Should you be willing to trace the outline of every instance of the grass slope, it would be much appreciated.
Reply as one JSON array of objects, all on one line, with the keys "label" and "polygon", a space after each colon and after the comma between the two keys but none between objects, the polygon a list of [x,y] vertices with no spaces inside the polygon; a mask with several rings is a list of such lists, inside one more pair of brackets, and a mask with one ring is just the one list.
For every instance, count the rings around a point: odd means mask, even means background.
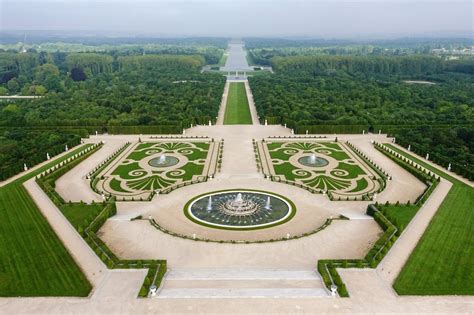
[{"label": "grass slope", "polygon": [[244,83],[240,82],[235,83],[230,83],[229,90],[224,118],[224,124],[252,124],[252,120],[247,97]]},{"label": "grass slope", "polygon": [[395,290],[402,295],[474,295],[474,289],[474,206],[474,189],[449,175],[404,152],[393,146],[387,145],[392,149],[409,158],[453,183],[452,188],[443,202],[394,283]]},{"label": "grass slope", "polygon": [[82,146],[59,159],[48,164],[33,172],[28,174],[5,186],[0,188],[0,292],[0,296],[87,296],[92,288],[89,282],[33,201],[22,184],[42,171],[82,150],[86,146]]}]

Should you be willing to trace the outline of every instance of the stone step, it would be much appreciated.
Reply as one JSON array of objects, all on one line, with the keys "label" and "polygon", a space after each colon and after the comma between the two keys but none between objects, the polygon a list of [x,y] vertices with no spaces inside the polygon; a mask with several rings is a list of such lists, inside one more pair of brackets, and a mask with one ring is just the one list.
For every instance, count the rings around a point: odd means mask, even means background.
[{"label": "stone step", "polygon": [[314,270],[297,270],[275,269],[238,269],[234,268],[224,269],[188,269],[170,269],[166,276],[166,280],[317,280],[321,281],[319,274]]},{"label": "stone step", "polygon": [[329,297],[329,296],[326,290],[319,288],[225,288],[227,289],[219,288],[187,288],[167,289],[163,288],[155,298],[165,299],[168,298],[182,298],[186,299],[193,298],[304,298]]},{"label": "stone step", "polygon": [[323,288],[323,285],[320,279],[314,280],[174,280],[166,279],[164,283],[163,289],[193,288],[230,288],[234,289],[243,288],[299,288]]},{"label": "stone step", "polygon": [[163,286],[156,298],[234,298],[245,297],[249,298],[270,297],[278,298],[281,297],[327,297],[329,294],[324,285],[318,273],[312,270],[292,270],[270,269],[175,269],[169,270],[165,278]]}]

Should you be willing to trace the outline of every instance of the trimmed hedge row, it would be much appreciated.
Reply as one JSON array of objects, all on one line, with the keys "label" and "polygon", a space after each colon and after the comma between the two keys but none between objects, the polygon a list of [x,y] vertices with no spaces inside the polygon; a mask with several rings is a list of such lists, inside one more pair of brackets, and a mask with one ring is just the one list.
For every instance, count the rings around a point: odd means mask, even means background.
[{"label": "trimmed hedge row", "polygon": [[102,147],[102,142],[97,144],[93,145],[62,162],[39,174],[36,178],[36,182],[40,187],[48,196],[58,208],[62,207],[66,203],[62,197],[55,191],[55,184],[56,180],[94,153]]},{"label": "trimmed hedge row", "polygon": [[182,129],[181,125],[153,125],[131,126],[125,126],[121,125],[119,126],[109,126],[105,127],[109,134],[178,134],[182,133]]},{"label": "trimmed hedge row", "polygon": [[[81,139],[82,135],[76,134],[76,132],[70,131],[63,133],[56,128],[53,131],[51,128],[42,130],[35,130],[27,128],[0,128],[0,137],[2,142],[2,150],[6,150],[1,153],[2,164],[0,167],[0,181],[5,180],[24,171],[24,163],[30,168],[47,160],[47,152],[52,157],[64,152],[65,145],[72,147],[76,146],[81,143]],[[49,137],[54,135],[60,138],[49,146],[43,145],[44,137]],[[5,145],[3,145],[3,140],[5,140]],[[5,135],[9,132],[10,136]],[[14,133],[18,135],[13,136]]]},{"label": "trimmed hedge row", "polygon": [[[111,198],[108,202],[103,202],[104,207],[97,216],[90,221],[85,228],[79,227],[77,229],[79,233],[85,240],[90,247],[109,269],[138,268],[149,268],[148,274],[144,281],[139,296],[146,297],[151,285],[155,285],[159,286],[166,271],[166,261],[162,260],[120,260],[96,234],[108,218],[116,214],[116,206],[115,199]],[[66,163],[60,163],[36,177],[36,181],[42,189],[60,209],[68,205],[59,195],[54,188],[57,179],[93,153],[101,147],[102,143],[90,149],[89,148],[79,153],[72,159],[68,159]],[[150,281],[149,275],[153,275],[153,281]]]},{"label": "trimmed hedge row", "polygon": [[410,144],[411,147],[411,151],[421,156],[425,156],[428,153],[430,153],[430,160],[435,163],[445,168],[447,168],[451,163],[451,171],[472,181],[474,180],[474,171],[471,170],[460,164],[452,162],[446,157],[436,154],[428,152],[429,150],[419,145],[411,144],[403,139],[397,138],[397,141],[399,145],[406,147]]},{"label": "trimmed hedge row", "polygon": [[302,125],[300,126],[296,126],[295,131],[296,134],[305,134],[307,130],[311,134],[362,134],[363,131],[368,132],[369,126],[367,125]]},{"label": "trimmed hedge row", "polygon": [[125,151],[124,150],[130,146],[130,142],[126,142],[125,144],[108,157],[96,167],[88,174],[90,181],[90,186],[92,190],[98,194],[102,194],[96,187],[97,184],[100,179],[98,176],[104,169],[114,161],[117,156],[118,156]]},{"label": "trimmed hedge row", "polygon": [[440,176],[436,177],[434,173],[419,165],[411,160],[379,143],[375,143],[376,149],[394,161],[417,178],[423,182],[428,186],[423,193],[416,199],[415,204],[417,205],[421,205],[427,200],[438,184],[440,180]]},{"label": "trimmed hedge row", "polygon": [[299,239],[305,237],[315,234],[321,231],[327,227],[335,220],[343,220],[346,218],[342,217],[336,218],[331,218],[326,220],[324,224],[316,228],[311,231],[301,234],[288,237],[284,237],[266,240],[247,241],[225,240],[215,240],[204,238],[197,237],[193,237],[183,234],[181,234],[171,231],[160,225],[153,219],[149,219],[149,223],[154,227],[163,233],[184,239],[202,242],[216,243],[237,244],[254,244],[269,243]]},{"label": "trimmed hedge row", "polygon": [[[370,204],[367,208],[366,214],[372,216],[382,229],[384,231],[381,237],[376,241],[374,245],[363,259],[355,260],[344,260],[340,259],[334,260],[319,260],[317,264],[317,271],[321,274],[323,281],[328,289],[335,288],[341,297],[348,297],[349,294],[345,285],[342,281],[338,273],[336,268],[376,268],[402,233],[405,227],[401,226],[387,218],[382,211],[378,209],[378,203],[374,204]],[[387,148],[375,142],[375,147],[405,169],[424,182],[428,187],[417,199],[416,205],[421,206],[429,197],[439,182],[439,176],[436,180],[434,174],[423,168],[419,168],[414,162],[394,152],[389,152]]]}]

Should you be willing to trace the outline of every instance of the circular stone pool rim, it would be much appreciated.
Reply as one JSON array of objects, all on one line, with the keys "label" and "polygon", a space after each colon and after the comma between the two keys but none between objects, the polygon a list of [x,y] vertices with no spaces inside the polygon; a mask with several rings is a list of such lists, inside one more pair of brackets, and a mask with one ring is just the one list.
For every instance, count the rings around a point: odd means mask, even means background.
[{"label": "circular stone pool rim", "polygon": [[[184,215],[190,220],[197,224],[207,227],[216,229],[238,231],[248,231],[255,230],[264,229],[280,225],[285,223],[291,220],[296,214],[297,210],[295,204],[288,198],[278,194],[262,190],[244,189],[234,188],[236,189],[230,189],[214,191],[208,192],[194,197],[188,201],[185,205],[183,209]],[[288,214],[284,217],[275,222],[271,222],[259,225],[255,225],[246,227],[239,226],[234,227],[226,225],[214,224],[202,220],[196,217],[191,213],[190,208],[194,202],[203,197],[223,193],[230,193],[232,192],[245,192],[265,194],[281,199],[284,202],[289,206],[289,210]]]},{"label": "circular stone pool rim", "polygon": [[320,156],[315,156],[316,159],[322,160],[324,164],[322,165],[311,165],[308,163],[305,164],[305,163],[301,161],[303,159],[310,158],[310,155],[304,155],[297,159],[298,163],[306,167],[310,167],[319,168],[325,167],[329,165],[329,161],[325,158],[319,157]]},{"label": "circular stone pool rim", "polygon": [[158,165],[153,165],[150,161],[159,160],[160,157],[156,157],[152,158],[148,161],[147,160],[147,164],[153,167],[158,168],[166,168],[171,167],[177,165],[180,161],[180,159],[174,156],[165,156],[165,160],[166,158],[170,158],[173,159],[173,164],[169,165],[162,165],[164,166],[157,164]]}]

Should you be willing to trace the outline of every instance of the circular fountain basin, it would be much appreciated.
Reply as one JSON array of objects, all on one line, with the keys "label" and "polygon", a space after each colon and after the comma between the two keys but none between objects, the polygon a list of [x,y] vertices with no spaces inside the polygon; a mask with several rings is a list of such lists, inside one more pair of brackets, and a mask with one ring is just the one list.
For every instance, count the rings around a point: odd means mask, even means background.
[{"label": "circular fountain basin", "polygon": [[304,156],[299,158],[298,161],[301,164],[305,166],[312,167],[323,167],[328,165],[329,163],[329,161],[321,157],[308,155],[309,156]]},{"label": "circular fountain basin", "polygon": [[154,167],[168,167],[173,166],[179,163],[179,159],[175,157],[171,156],[165,156],[164,158],[160,157],[157,157],[149,160],[148,163],[150,165]]},{"label": "circular fountain basin", "polygon": [[267,192],[250,190],[240,190],[235,190],[217,191],[198,196],[189,201],[184,208],[185,215],[194,222],[208,227],[224,229],[241,230],[248,230],[266,228],[285,223],[293,217],[296,211],[294,204],[289,200],[282,196]]}]

